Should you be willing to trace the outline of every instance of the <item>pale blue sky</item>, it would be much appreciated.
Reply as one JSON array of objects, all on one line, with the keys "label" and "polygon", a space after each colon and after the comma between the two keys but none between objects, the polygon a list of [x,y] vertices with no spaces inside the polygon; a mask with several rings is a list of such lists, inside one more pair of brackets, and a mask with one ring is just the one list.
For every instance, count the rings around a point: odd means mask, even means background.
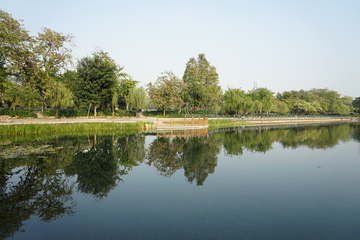
[{"label": "pale blue sky", "polygon": [[97,47],[104,49],[120,66],[125,66],[124,71],[140,81],[143,86],[151,81],[155,81],[163,70],[172,70],[180,79],[184,73],[186,62],[200,53],[205,53],[206,58],[217,68],[220,84],[224,90],[229,86],[247,90],[252,89],[255,79],[259,79],[260,86],[269,88],[275,92],[326,87],[337,91],[341,94],[360,97],[360,1],[340,0],[310,0],[287,1],[281,0],[215,1],[211,0],[175,1],[168,0],[142,1],[113,1],[109,0],[97,1],[64,0],[60,1],[20,0],[1,0],[0,8],[10,13],[17,19],[24,19],[25,28],[34,35],[44,27],[65,33],[74,34],[77,47],[73,52],[75,59],[89,55]]}]

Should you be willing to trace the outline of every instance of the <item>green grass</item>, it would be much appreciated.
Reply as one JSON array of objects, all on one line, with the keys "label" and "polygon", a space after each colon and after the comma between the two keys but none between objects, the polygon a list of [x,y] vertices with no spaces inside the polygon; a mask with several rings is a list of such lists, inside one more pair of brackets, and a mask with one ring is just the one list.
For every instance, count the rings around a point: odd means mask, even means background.
[{"label": "green grass", "polygon": [[[167,111],[165,112],[166,116],[163,116],[163,111],[154,111],[150,112],[143,112],[142,114],[147,117],[151,117],[166,118],[183,118],[185,117],[185,113],[178,113],[178,111]],[[202,110],[197,110],[199,111],[189,111],[188,115],[189,114],[194,114],[207,115],[214,114],[210,112]]]},{"label": "green grass", "polygon": [[244,121],[235,121],[226,119],[222,120],[210,120],[209,118],[208,123],[209,127],[212,128],[230,127],[233,127],[240,126],[248,124],[248,122]]},{"label": "green grass", "polygon": [[151,125],[154,123],[144,122],[138,122],[134,123],[92,123],[56,124],[32,124],[10,125],[0,125],[0,136],[12,136],[32,134],[47,133],[75,132],[87,132],[91,131],[114,130],[126,131],[129,130],[140,130],[144,128],[146,124]]}]

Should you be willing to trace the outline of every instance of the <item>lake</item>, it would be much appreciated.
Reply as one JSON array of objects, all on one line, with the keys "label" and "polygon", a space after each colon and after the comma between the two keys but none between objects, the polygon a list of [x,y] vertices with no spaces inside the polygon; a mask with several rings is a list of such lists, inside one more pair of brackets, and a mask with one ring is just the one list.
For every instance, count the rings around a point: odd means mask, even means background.
[{"label": "lake", "polygon": [[0,239],[218,239],[360,239],[360,124],[327,124],[316,125],[243,127],[213,130],[175,131],[163,133],[139,133],[107,132],[25,136],[0,139]]}]

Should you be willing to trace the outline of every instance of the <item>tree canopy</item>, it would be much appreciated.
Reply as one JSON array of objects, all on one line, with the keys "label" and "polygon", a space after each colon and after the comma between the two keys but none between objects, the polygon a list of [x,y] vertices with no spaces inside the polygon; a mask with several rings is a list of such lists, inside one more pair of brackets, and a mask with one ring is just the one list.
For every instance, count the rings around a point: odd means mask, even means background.
[{"label": "tree canopy", "polygon": [[163,109],[163,114],[165,117],[165,108],[168,107],[180,106],[184,102],[180,95],[183,88],[187,86],[183,82],[170,71],[164,71],[158,78],[155,83],[151,83],[151,82],[147,85],[147,89],[149,97],[149,101],[153,104]]},{"label": "tree canopy", "polygon": [[94,110],[94,115],[96,118],[96,109],[100,102],[102,98],[107,98],[111,99],[117,83],[118,73],[123,69],[116,65],[115,61],[110,58],[106,52],[101,51],[97,51],[92,54],[92,56],[83,58],[78,61],[77,69],[78,75],[78,82],[79,86],[82,90],[82,97],[84,101],[93,106]]}]

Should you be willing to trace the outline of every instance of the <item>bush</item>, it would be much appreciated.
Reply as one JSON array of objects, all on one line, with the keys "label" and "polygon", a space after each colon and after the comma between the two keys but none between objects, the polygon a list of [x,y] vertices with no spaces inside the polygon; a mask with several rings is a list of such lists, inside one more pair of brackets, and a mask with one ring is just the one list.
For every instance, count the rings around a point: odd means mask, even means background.
[{"label": "bush", "polygon": [[[83,117],[87,117],[88,111],[83,109],[79,110],[75,109],[59,109],[58,113],[58,117],[63,118],[61,117],[70,118]],[[136,113],[134,112],[122,110],[115,110],[113,114],[117,117],[135,117]],[[98,110],[97,112],[97,116],[112,116],[112,111],[110,110]],[[55,115],[55,110],[51,109],[50,109],[43,111],[43,115],[48,117],[52,116],[53,118]],[[94,111],[90,110],[89,116],[94,116]]]},{"label": "bush", "polygon": [[37,117],[36,113],[32,112],[30,112],[27,110],[19,110],[7,109],[2,108],[1,110],[0,108],[0,115],[7,115],[11,117],[19,116],[17,117],[21,118],[25,118],[30,117],[35,118]]}]

